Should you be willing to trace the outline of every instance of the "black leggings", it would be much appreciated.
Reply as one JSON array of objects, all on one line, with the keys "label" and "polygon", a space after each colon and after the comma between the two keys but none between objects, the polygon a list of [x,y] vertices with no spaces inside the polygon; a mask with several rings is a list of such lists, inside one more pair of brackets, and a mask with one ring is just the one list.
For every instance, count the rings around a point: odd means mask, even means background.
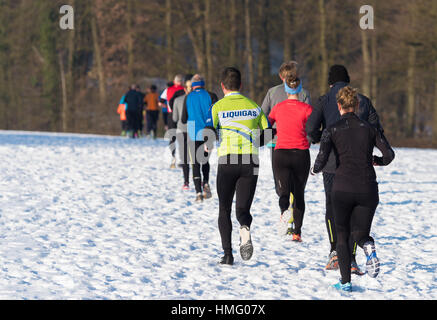
[{"label": "black leggings", "polygon": [[148,135],[151,131],[152,132],[154,133],[154,137],[156,138],[157,130],[157,122],[159,118],[159,111],[157,110],[149,110],[151,111],[146,111],[146,116],[147,124],[146,128],[147,132]]},{"label": "black leggings", "polygon": [[331,247],[330,252],[336,250],[337,239],[337,235],[335,227],[333,210],[331,196],[332,187],[335,175],[331,173],[323,173],[323,179],[325,194],[325,208],[326,212],[325,217],[325,222]]},{"label": "black leggings", "polygon": [[251,205],[254,197],[258,176],[258,165],[252,161],[248,164],[243,164],[240,162],[237,164],[219,164],[218,167],[216,183],[217,185],[217,192],[219,200],[219,212],[218,225],[223,249],[226,254],[232,254],[231,236],[232,230],[231,214],[234,195],[236,192],[236,217],[241,226],[246,225],[250,228],[252,220],[250,212]]},{"label": "black leggings", "polygon": [[279,192],[276,179],[274,172],[273,159],[273,155],[275,150],[274,147],[272,148],[270,148],[271,163],[272,165],[273,178],[275,186],[275,190],[278,196],[279,196],[280,193]]},{"label": "black leggings", "polygon": [[196,193],[202,192],[202,185],[209,183],[209,178],[210,166],[208,161],[210,154],[204,151],[205,142],[201,141],[193,141],[188,138],[188,153],[190,162],[192,165],[193,176],[193,180],[195,187]]},{"label": "black leggings", "polygon": [[375,211],[379,201],[378,191],[370,193],[358,193],[338,191],[333,191],[331,195],[334,212],[334,217],[337,234],[337,251],[342,283],[350,282],[351,276],[351,248],[349,248],[352,239],[359,246],[362,248],[365,242],[369,241],[373,242],[373,238],[369,236],[371,226]]},{"label": "black leggings", "polygon": [[[173,158],[175,158],[176,150],[176,138],[177,140],[176,134],[172,134],[170,137],[169,146],[169,148],[171,152]],[[167,120],[168,128],[169,130],[174,129],[176,129],[176,124],[172,119],[172,115],[170,112]]]},{"label": "black leggings", "polygon": [[294,198],[293,207],[293,215],[295,227],[295,233],[300,235],[302,226],[305,209],[305,201],[304,194],[310,168],[310,154],[308,149],[304,150],[296,149],[276,149],[273,154],[273,170],[276,181],[277,190],[279,197],[279,205],[281,213],[288,209],[290,205],[290,193],[293,193]]},{"label": "black leggings", "polygon": [[[326,207],[325,221],[329,239],[331,247],[330,250],[331,252],[336,250],[337,244],[337,234],[335,221],[334,214],[334,210],[332,200],[332,189],[334,181],[335,174],[331,173],[323,173],[323,178],[325,193],[325,209]],[[356,244],[353,238],[349,238],[349,247],[351,251],[352,256],[352,260],[355,261],[356,251]]]},{"label": "black leggings", "polygon": [[180,161],[180,167],[181,167],[183,171],[184,183],[188,184],[189,182],[189,165],[188,144],[188,139],[187,132],[178,130],[176,137],[177,138],[178,146]]},{"label": "black leggings", "polygon": [[139,112],[137,111],[129,111],[129,109],[126,113],[127,120],[128,124],[128,130],[132,132],[133,133],[137,133],[140,128],[139,124],[140,122]]}]

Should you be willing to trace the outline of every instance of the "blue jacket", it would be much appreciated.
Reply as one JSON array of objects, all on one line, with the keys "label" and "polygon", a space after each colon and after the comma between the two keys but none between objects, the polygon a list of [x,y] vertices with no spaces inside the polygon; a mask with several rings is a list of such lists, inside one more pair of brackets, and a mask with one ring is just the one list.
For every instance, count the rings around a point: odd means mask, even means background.
[{"label": "blue jacket", "polygon": [[209,117],[211,108],[214,103],[218,101],[217,95],[202,88],[197,88],[186,96],[185,98],[181,122],[184,123],[188,123],[187,128],[189,138],[193,141],[203,141],[203,136],[202,132],[206,125],[206,122]]}]

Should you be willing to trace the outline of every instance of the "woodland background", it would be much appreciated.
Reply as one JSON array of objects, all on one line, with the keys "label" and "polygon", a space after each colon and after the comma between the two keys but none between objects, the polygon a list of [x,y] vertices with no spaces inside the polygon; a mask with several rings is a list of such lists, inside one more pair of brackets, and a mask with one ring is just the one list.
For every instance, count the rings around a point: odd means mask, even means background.
[{"label": "woodland background", "polygon": [[[120,123],[116,108],[129,83],[138,83],[143,91],[147,85],[156,84],[161,89],[178,73],[201,73],[206,77],[208,89],[220,94],[219,75],[223,67],[233,65],[242,70],[244,79],[243,92],[260,104],[269,87],[281,83],[276,73],[283,60],[298,60],[304,87],[310,91],[312,102],[328,90],[327,77],[329,65],[344,64],[349,70],[352,85],[371,98],[379,114],[388,138],[394,146],[437,147],[437,0],[400,1],[350,0],[197,0],[0,0],[0,129],[115,134],[120,134]],[[373,30],[361,30],[359,8],[364,4],[373,5],[375,17]],[[63,30],[59,27],[60,7],[69,3],[74,9],[74,30]],[[160,118],[160,133],[163,134],[163,122]]]}]

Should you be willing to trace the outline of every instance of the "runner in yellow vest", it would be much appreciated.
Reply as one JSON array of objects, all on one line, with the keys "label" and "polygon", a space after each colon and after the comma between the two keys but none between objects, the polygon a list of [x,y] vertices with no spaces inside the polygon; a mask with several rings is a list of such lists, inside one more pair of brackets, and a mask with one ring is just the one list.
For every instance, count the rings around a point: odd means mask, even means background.
[{"label": "runner in yellow vest", "polygon": [[219,263],[232,265],[234,260],[232,252],[231,237],[232,230],[231,213],[234,195],[236,192],[236,216],[240,226],[240,254],[243,260],[249,260],[253,253],[253,246],[250,233],[252,218],[250,211],[257,183],[259,165],[258,148],[261,132],[269,128],[268,120],[261,109],[256,103],[242,95],[239,91],[241,87],[241,73],[235,68],[227,68],[222,72],[221,85],[225,96],[213,105],[206,125],[214,128],[219,133],[218,162],[217,178],[216,182],[219,201],[219,215],[218,222],[224,255]]}]

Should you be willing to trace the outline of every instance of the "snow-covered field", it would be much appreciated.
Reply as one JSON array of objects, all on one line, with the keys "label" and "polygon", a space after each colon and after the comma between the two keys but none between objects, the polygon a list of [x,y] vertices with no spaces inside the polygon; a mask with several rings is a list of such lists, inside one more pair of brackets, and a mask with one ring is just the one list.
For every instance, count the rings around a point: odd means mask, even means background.
[{"label": "snow-covered field", "polygon": [[[396,158],[390,166],[377,169],[380,191],[380,199],[371,234],[376,240],[377,253],[381,261],[381,271],[378,278],[352,276],[353,292],[345,295],[328,287],[339,279],[339,271],[325,271],[329,246],[324,220],[324,195],[321,175],[309,177],[306,193],[307,209],[302,233],[303,243],[294,243],[277,235],[276,226],[279,215],[277,196],[274,191],[268,149],[261,149],[260,175],[252,210],[253,217],[252,234],[255,250],[251,260],[243,263],[238,252],[238,225],[233,212],[234,231],[233,236],[235,263],[233,267],[216,265],[222,254],[217,224],[218,202],[217,195],[201,204],[194,204],[194,191],[182,192],[182,173],[180,169],[169,169],[170,154],[165,140],[135,140],[106,136],[0,131],[0,299],[239,299],[243,300],[344,299],[437,299],[437,150],[395,149]],[[211,182],[214,192],[217,159],[215,151],[211,159]],[[364,269],[364,254],[359,250],[357,261]],[[318,151],[318,146],[311,146],[312,163]]]}]

